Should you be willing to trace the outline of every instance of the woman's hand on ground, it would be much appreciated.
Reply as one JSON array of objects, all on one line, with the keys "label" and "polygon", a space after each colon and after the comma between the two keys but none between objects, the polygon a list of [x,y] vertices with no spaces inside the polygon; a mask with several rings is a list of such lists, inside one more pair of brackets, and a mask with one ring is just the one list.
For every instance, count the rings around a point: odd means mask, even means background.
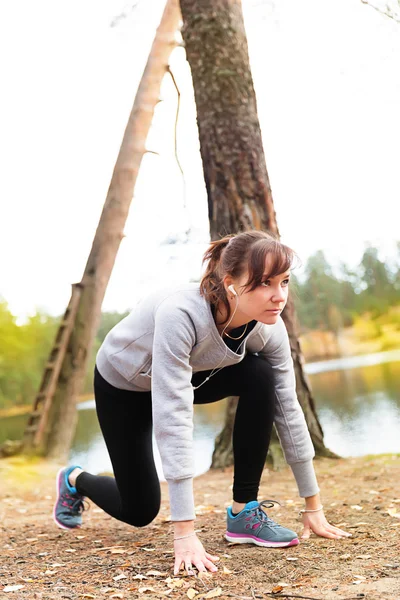
[{"label": "woman's hand on ground", "polygon": [[303,539],[308,539],[312,532],[319,536],[334,539],[338,539],[351,537],[351,534],[344,531],[339,528],[329,524],[322,510],[321,511],[301,514],[304,527],[303,533],[301,537]]},{"label": "woman's hand on ground", "polygon": [[184,539],[178,540],[174,540],[175,562],[174,565],[174,575],[178,574],[181,568],[182,564],[189,575],[194,575],[193,566],[200,572],[204,572],[208,571],[215,572],[218,570],[214,563],[219,560],[219,557],[211,555],[206,552],[201,542],[196,535],[193,535]]}]

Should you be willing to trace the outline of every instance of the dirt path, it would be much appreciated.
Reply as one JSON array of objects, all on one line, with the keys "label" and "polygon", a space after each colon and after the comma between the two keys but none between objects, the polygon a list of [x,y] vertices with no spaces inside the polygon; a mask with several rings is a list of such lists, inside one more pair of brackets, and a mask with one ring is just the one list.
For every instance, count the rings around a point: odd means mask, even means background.
[{"label": "dirt path", "polygon": [[[221,560],[218,574],[204,578],[172,575],[173,557],[166,488],[163,483],[163,504],[159,517],[152,525],[143,529],[135,529],[112,519],[93,505],[84,515],[84,528],[71,532],[60,530],[53,523],[51,514],[57,465],[39,462],[24,463],[21,459],[0,460],[0,598],[53,600],[156,598],[231,598],[235,599],[282,598],[400,600],[400,455],[315,462],[327,518],[351,532],[353,537],[346,540],[334,541],[313,537],[294,548],[272,550],[243,545],[229,545],[224,541],[225,507],[230,501],[232,470],[210,472],[195,479],[195,496],[197,507],[197,529],[208,550],[219,554]],[[274,519],[301,533],[297,512],[302,505],[289,468],[278,473],[265,470],[260,497],[278,499],[284,505],[269,512]]]}]

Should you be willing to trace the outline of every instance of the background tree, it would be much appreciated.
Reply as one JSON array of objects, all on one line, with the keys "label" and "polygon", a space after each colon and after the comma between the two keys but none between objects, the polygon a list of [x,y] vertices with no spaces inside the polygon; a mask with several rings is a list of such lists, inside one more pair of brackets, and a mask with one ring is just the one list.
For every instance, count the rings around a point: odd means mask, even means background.
[{"label": "background tree", "polygon": [[[200,144],[205,183],[207,188],[211,238],[216,239],[222,234],[253,228],[267,230],[279,234],[264,153],[249,59],[241,5],[240,0],[180,0],[183,22],[182,33],[192,74],[195,96]],[[304,412],[317,454],[331,454],[323,443],[323,433],[317,417],[309,383],[303,369],[303,361],[297,334],[297,325],[293,302],[291,299],[283,314],[289,334],[292,354],[295,367],[297,393]],[[217,440],[213,458],[213,466],[223,466],[232,462],[231,438],[234,400],[230,398],[225,426]]]},{"label": "background tree", "polygon": [[361,282],[364,288],[360,295],[360,303],[363,311],[370,310],[380,313],[387,309],[394,299],[395,291],[391,280],[392,278],[384,262],[379,257],[379,252],[377,248],[373,247],[367,247],[364,252],[361,262]]}]

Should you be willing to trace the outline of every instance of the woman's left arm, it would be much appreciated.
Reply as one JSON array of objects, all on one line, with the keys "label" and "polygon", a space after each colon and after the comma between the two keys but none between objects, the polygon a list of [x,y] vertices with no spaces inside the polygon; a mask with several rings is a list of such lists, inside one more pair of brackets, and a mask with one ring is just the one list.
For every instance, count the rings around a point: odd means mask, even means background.
[{"label": "woman's left arm", "polygon": [[320,495],[316,493],[316,495],[305,498],[305,508],[300,511],[304,528],[301,537],[303,539],[308,539],[312,532],[319,536],[334,539],[339,539],[349,537],[351,537],[351,534],[341,529],[330,524],[325,517],[320,499]]},{"label": "woman's left arm", "polygon": [[351,535],[338,528],[329,524],[323,512],[318,486],[313,465],[314,449],[303,412],[297,398],[296,391],[295,376],[288,335],[284,322],[280,317],[275,325],[269,329],[269,339],[259,353],[272,367],[275,379],[276,403],[275,423],[286,460],[291,467],[299,489],[299,495],[305,499],[305,512],[301,512],[304,529],[302,538],[307,539],[312,532],[320,536],[335,539]]}]

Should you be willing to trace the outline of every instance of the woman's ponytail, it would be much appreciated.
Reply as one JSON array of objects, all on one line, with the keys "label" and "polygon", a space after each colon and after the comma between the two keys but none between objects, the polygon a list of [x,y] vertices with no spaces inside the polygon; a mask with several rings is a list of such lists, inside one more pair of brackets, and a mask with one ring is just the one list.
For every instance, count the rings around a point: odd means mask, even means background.
[{"label": "woman's ponytail", "polygon": [[228,235],[219,240],[213,241],[205,253],[202,262],[203,264],[207,262],[207,266],[201,280],[200,287],[201,294],[205,296],[211,305],[217,306],[221,301],[226,307],[229,313],[229,304],[223,282],[222,274],[220,269],[222,253],[227,246],[234,235]]}]

